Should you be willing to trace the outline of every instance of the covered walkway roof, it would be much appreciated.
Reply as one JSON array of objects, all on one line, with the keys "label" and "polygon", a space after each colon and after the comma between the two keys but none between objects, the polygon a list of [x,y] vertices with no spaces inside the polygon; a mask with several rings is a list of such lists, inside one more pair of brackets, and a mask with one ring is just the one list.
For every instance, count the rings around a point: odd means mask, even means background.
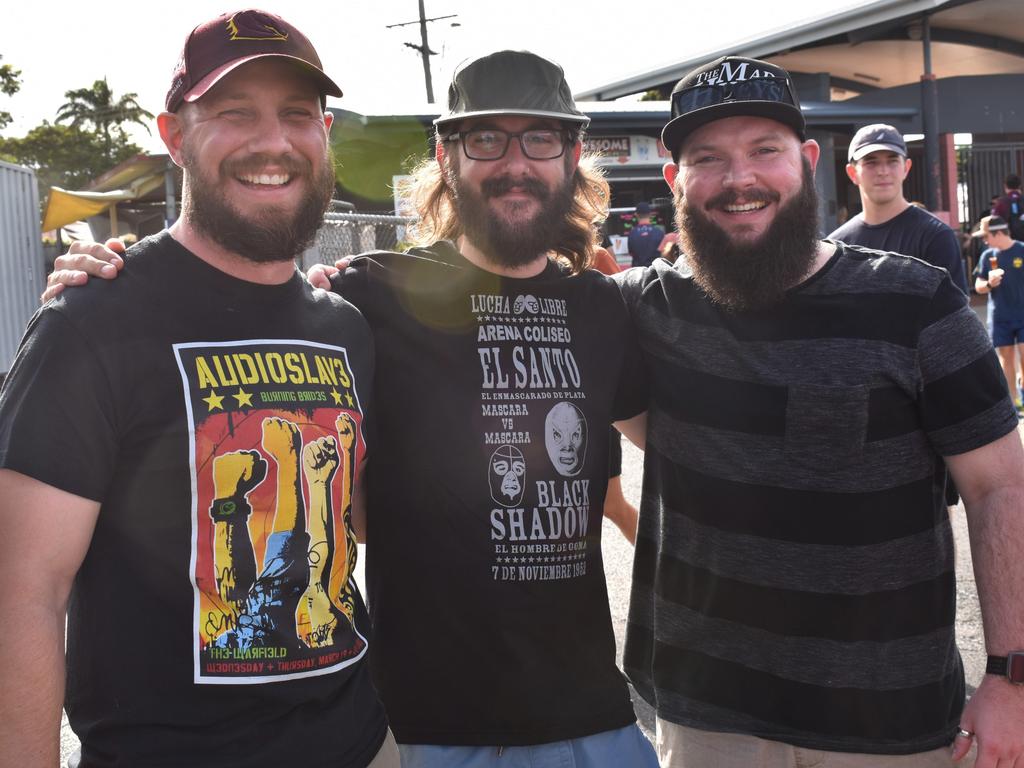
[{"label": "covered walkway roof", "polygon": [[826,73],[830,74],[833,99],[842,99],[876,90],[918,82],[923,71],[922,20],[928,16],[931,39],[932,70],[937,78],[969,75],[1024,74],[1024,4],[1019,0],[874,0],[816,19],[741,41],[724,48],[703,51],[664,66],[575,93],[578,100],[607,100],[655,89],[666,92],[689,71],[722,55],[733,54],[765,59],[796,73]]}]

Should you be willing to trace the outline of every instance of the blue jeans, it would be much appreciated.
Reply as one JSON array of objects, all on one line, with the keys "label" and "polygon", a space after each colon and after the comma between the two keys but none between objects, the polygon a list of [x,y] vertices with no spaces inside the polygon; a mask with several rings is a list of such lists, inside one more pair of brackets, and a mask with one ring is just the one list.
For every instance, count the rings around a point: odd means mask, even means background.
[{"label": "blue jeans", "polygon": [[658,761],[653,747],[637,726],[633,725],[580,738],[537,745],[504,747],[449,746],[414,744],[399,744],[403,768],[658,768]]}]

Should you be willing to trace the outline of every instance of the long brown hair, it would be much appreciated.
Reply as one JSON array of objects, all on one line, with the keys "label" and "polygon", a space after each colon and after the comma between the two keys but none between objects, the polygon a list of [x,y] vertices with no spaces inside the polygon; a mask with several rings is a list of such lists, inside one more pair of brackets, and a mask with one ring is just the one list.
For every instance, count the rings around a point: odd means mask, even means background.
[{"label": "long brown hair", "polygon": [[[596,232],[598,227],[607,217],[610,194],[608,184],[593,155],[583,153],[572,176],[573,201],[567,214],[562,236],[553,249],[558,256],[567,263],[573,273],[580,273],[591,265],[595,248],[599,245]],[[428,245],[439,240],[455,240],[463,234],[463,229],[455,208],[453,194],[441,163],[435,158],[429,158],[418,165],[407,180],[402,183],[401,189],[412,201],[420,220],[409,229],[408,236],[413,245]],[[457,172],[449,165],[449,172]]]}]

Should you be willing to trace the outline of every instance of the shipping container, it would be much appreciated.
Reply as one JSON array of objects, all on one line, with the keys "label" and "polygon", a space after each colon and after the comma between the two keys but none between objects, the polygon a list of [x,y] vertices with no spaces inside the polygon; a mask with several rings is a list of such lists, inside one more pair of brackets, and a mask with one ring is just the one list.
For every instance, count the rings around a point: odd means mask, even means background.
[{"label": "shipping container", "polygon": [[9,370],[28,321],[38,306],[38,299],[44,288],[45,274],[40,229],[40,216],[38,187],[35,173],[30,169],[0,161],[0,381]]}]

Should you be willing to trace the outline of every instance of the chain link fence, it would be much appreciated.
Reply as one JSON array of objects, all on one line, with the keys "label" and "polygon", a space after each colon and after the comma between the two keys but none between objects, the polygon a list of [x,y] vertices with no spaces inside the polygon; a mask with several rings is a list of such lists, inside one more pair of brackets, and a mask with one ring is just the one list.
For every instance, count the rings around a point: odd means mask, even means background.
[{"label": "chain link fence", "polygon": [[303,253],[302,260],[303,271],[316,263],[331,264],[342,257],[375,250],[404,250],[405,229],[416,219],[402,216],[328,212],[312,246]]}]

